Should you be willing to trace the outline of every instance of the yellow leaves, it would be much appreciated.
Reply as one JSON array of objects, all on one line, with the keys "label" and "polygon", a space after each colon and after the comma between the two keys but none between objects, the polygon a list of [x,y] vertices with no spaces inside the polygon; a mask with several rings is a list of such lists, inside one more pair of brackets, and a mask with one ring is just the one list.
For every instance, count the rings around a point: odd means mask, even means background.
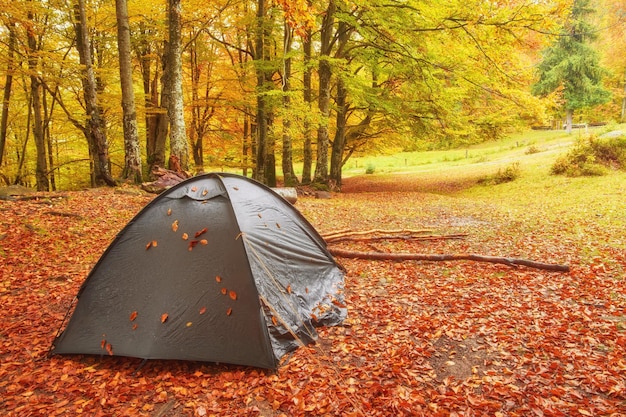
[{"label": "yellow leaves", "polygon": [[171,227],[173,232],[177,232],[177,231],[179,227],[179,222],[180,221],[176,220],[172,223]]},{"label": "yellow leaves", "polygon": [[187,233],[183,233],[181,237],[182,237],[183,240],[188,240],[189,237]]},{"label": "yellow leaves", "polygon": [[152,240],[146,244],[146,250],[148,250],[153,247],[157,247],[158,246],[158,242],[156,240]]}]

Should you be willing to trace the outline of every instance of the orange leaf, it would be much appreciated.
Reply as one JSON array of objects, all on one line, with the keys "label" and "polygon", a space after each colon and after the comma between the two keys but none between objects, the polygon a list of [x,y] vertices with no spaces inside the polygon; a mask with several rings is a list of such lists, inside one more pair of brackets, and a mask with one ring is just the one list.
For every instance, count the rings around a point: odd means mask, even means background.
[{"label": "orange leaf", "polygon": [[191,188],[192,193],[193,192],[196,192],[197,190],[197,186],[196,188],[195,186]]},{"label": "orange leaf", "polygon": [[103,338],[101,341],[101,349],[104,349],[106,345],[106,340]]},{"label": "orange leaf", "polygon": [[209,242],[205,239],[201,239],[203,240],[200,240],[200,244],[203,245],[207,245],[208,243]]},{"label": "orange leaf", "polygon": [[219,275],[215,277],[216,282],[221,283],[222,281],[221,275],[220,277]]},{"label": "orange leaf", "polygon": [[179,222],[180,221],[176,220],[172,223],[171,228],[172,226],[172,231],[176,232],[178,230],[179,226]]},{"label": "orange leaf", "polygon": [[200,308],[199,313],[200,314],[202,315],[203,314],[206,312],[206,307],[204,306]]},{"label": "orange leaf", "polygon": [[188,234],[187,233],[183,233],[182,235],[182,239],[185,240],[189,239],[188,238]]},{"label": "orange leaf", "polygon": [[225,295],[227,294],[227,290],[226,288],[222,288],[221,291],[222,294]]},{"label": "orange leaf", "polygon": [[189,243],[188,250],[190,251],[200,242],[197,240],[193,240],[189,241]]},{"label": "orange leaf", "polygon": [[201,230],[195,233],[195,238],[197,238],[208,231],[206,227]]},{"label": "orange leaf", "polygon": [[236,300],[237,298],[237,294],[236,292],[231,290],[230,292],[229,290],[229,296],[232,300]]},{"label": "orange leaf", "polygon": [[130,321],[134,321],[136,318],[138,314],[137,311],[133,311],[130,315]]},{"label": "orange leaf", "polygon": [[278,325],[276,317],[274,316],[271,317],[272,322],[276,327],[277,323]]},{"label": "orange leaf", "polygon": [[135,322],[132,326],[132,330],[136,330],[138,326]]},{"label": "orange leaf", "polygon": [[208,194],[208,190],[206,189],[205,188],[202,192],[202,196],[206,196]]},{"label": "orange leaf", "polygon": [[227,316],[230,316],[232,313],[232,308],[229,307],[226,312]]},{"label": "orange leaf", "polygon": [[186,325],[186,327],[191,327],[192,326],[192,322],[187,322]]},{"label": "orange leaf", "polygon": [[163,313],[161,316],[161,323],[165,323],[167,321],[168,317],[168,313]]},{"label": "orange leaf", "polygon": [[167,213],[168,217],[169,216],[172,214],[172,209],[170,208],[168,208]]},{"label": "orange leaf", "polygon": [[289,294],[293,293],[292,292],[291,285],[289,284],[286,289]]},{"label": "orange leaf", "polygon": [[112,345],[109,343],[106,344],[106,349],[108,353],[108,354],[112,356],[113,354]]},{"label": "orange leaf", "polygon": [[150,249],[153,245],[153,242],[155,241],[151,241],[147,243],[146,246],[146,250]]}]

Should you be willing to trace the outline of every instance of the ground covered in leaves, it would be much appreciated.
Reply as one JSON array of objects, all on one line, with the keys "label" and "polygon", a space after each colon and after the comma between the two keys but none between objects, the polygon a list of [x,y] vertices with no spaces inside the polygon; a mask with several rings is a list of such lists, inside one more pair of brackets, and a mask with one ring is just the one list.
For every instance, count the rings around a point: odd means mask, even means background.
[{"label": "ground covered in leaves", "polygon": [[[364,251],[437,253],[470,253],[523,258],[572,266],[569,274],[475,262],[399,262],[339,260],[347,269],[346,288],[349,316],[343,326],[322,329],[317,345],[297,350],[276,373],[241,367],[188,362],[152,361],[141,367],[141,360],[120,357],[66,356],[47,357],[49,347],[79,286],[114,236],[152,197],[124,189],[101,189],[60,194],[27,201],[0,201],[0,320],[0,414],[11,416],[139,415],[146,416],[450,416],[626,416],[626,234],[623,210],[614,212],[622,221],[592,214],[547,214],[539,208],[513,209],[494,202],[420,192],[368,190],[356,186],[328,199],[301,198],[296,205],[319,230],[425,229],[434,234],[466,233],[462,240],[343,242],[341,248]],[[626,200],[624,188],[612,190]]]}]

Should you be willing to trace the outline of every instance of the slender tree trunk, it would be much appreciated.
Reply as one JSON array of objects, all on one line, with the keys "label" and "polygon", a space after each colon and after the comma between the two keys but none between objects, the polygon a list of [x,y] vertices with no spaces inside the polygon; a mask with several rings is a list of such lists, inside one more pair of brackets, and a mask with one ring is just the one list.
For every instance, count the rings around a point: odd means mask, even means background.
[{"label": "slender tree trunk", "polygon": [[[303,84],[303,96],[305,104],[312,111],[312,69],[310,64],[311,60],[312,40],[311,42],[312,32],[309,28],[307,30],[303,40],[304,63]],[[303,162],[302,176],[301,180],[303,184],[307,184],[311,183],[312,175],[312,139],[311,124],[309,115],[306,115],[304,122]]]},{"label": "slender tree trunk", "polygon": [[12,86],[14,66],[14,59],[16,44],[15,24],[12,20],[7,26],[9,34],[7,58],[7,70],[5,78],[5,83],[3,96],[2,111],[0,118],[0,167],[2,166],[3,158],[5,152],[7,131],[8,127],[9,107],[12,90]]},{"label": "slender tree trunk", "polygon": [[292,62],[291,58],[292,38],[292,30],[285,21],[284,28],[284,52],[285,56],[284,63],[283,86],[283,104],[286,117],[283,117],[283,135],[282,158],[282,167],[285,186],[292,186],[297,185],[298,181],[293,166],[292,139],[290,129],[291,128],[290,113],[291,100],[290,96],[291,90],[291,66]]},{"label": "slender tree trunk", "polygon": [[[267,76],[266,61],[268,60],[266,43],[267,29],[265,0],[257,0],[257,23],[255,45],[255,53],[257,84],[256,135],[256,161],[255,176],[257,180],[271,186],[275,186],[275,166],[272,170],[273,161],[267,156],[273,156],[273,150],[271,140],[269,136],[270,115],[269,104],[267,100]],[[272,185],[272,171],[274,172]]]},{"label": "slender tree trunk", "polygon": [[139,143],[133,83],[130,38],[130,30],[126,0],[116,0],[116,9],[119,59],[120,69],[120,81],[122,94],[123,126],[125,157],[125,162],[122,177],[130,180],[135,183],[142,183],[142,177],[141,157]]},{"label": "slender tree trunk", "polygon": [[90,146],[93,165],[93,172],[96,185],[103,183],[114,187],[116,184],[109,170],[109,163],[108,144],[105,131],[105,125],[97,98],[97,84],[92,61],[89,35],[88,30],[85,4],[85,0],[77,0],[76,8],[76,12],[78,20],[75,26],[77,37],[77,46],[81,62],[84,66],[83,81],[83,91],[87,116],[87,124],[86,135]]},{"label": "slender tree trunk", "polygon": [[[27,31],[28,51],[28,64],[30,75],[30,86],[31,102],[33,118],[33,136],[35,141],[36,151],[36,186],[38,191],[49,191],[49,184],[45,142],[43,126],[42,109],[41,95],[43,90],[38,73],[39,72],[38,43],[33,29],[30,26]],[[28,19],[33,20],[34,16],[29,12]]]},{"label": "slender tree trunk", "polygon": [[330,61],[330,53],[332,46],[332,41],[334,22],[334,15],[336,8],[334,0],[329,0],[329,5],[322,23],[321,36],[320,54],[318,70],[319,86],[318,106],[321,120],[317,130],[317,154],[315,171],[313,181],[320,183],[327,183],[328,179],[328,149],[330,141],[329,136],[330,99],[331,81],[332,72]]},{"label": "slender tree trunk", "polygon": [[571,109],[566,109],[566,131],[569,135],[570,134],[572,133],[573,115],[573,110]]},{"label": "slender tree trunk", "polygon": [[137,47],[137,56],[139,57],[142,76],[145,108],[146,142],[146,155],[148,168],[148,172],[152,172],[154,166],[165,167],[165,148],[166,134],[161,138],[158,137],[158,130],[159,120],[161,116],[159,105],[158,85],[160,77],[160,73],[158,69],[158,64],[155,65],[154,77],[152,70],[152,66],[157,61],[153,58],[154,54],[152,46],[148,40],[148,31],[143,26],[140,30],[139,43]]},{"label": "slender tree trunk", "polygon": [[168,0],[168,13],[169,47],[167,57],[167,67],[169,71],[169,80],[168,85],[170,92],[167,109],[170,122],[170,154],[179,159],[181,169],[188,170],[189,148],[187,138],[184,114],[183,89],[182,58],[182,36],[181,32],[182,26],[181,15],[182,9],[181,4],[181,0]]},{"label": "slender tree trunk", "polygon": [[[620,116],[620,122],[624,123],[625,121],[626,123],[626,71],[624,71],[624,97],[622,97],[622,112]],[[0,157],[2,156],[1,154]]]},{"label": "slender tree trunk", "polygon": [[190,46],[190,59],[192,108],[191,111],[192,118],[190,132],[190,141],[192,145],[192,153],[196,172],[200,172],[203,171],[203,139],[200,133],[201,127],[200,117],[199,92],[199,83],[201,74],[201,70],[198,62],[196,41],[194,41]]},{"label": "slender tree trunk", "polygon": [[336,90],[336,129],[334,139],[332,145],[330,168],[330,178],[334,185],[336,187],[340,189],[342,181],[343,152],[345,147],[346,138],[347,110],[347,91],[343,81],[340,77],[337,79]]}]

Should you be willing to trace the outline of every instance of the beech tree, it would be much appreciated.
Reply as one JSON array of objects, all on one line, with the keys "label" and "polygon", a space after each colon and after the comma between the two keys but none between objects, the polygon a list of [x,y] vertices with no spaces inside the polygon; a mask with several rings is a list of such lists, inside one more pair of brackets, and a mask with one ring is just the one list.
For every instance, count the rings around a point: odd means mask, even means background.
[{"label": "beech tree", "polygon": [[122,177],[131,180],[136,183],[141,183],[142,177],[141,157],[139,143],[133,84],[132,69],[130,38],[130,30],[126,0],[116,0],[117,36],[119,56],[120,80],[122,95],[123,118],[122,122],[123,126],[125,158],[125,162]]},{"label": "beech tree", "polygon": [[591,107],[607,102],[610,98],[610,93],[602,86],[602,80],[607,71],[600,66],[598,54],[590,43],[596,36],[594,27],[587,20],[594,11],[589,0],[575,0],[572,9],[569,20],[554,45],[545,50],[542,61],[538,66],[538,80],[532,87],[532,92],[537,95],[545,96],[560,89],[563,97],[566,117],[566,128],[569,134],[572,129],[574,111],[584,108]]}]

